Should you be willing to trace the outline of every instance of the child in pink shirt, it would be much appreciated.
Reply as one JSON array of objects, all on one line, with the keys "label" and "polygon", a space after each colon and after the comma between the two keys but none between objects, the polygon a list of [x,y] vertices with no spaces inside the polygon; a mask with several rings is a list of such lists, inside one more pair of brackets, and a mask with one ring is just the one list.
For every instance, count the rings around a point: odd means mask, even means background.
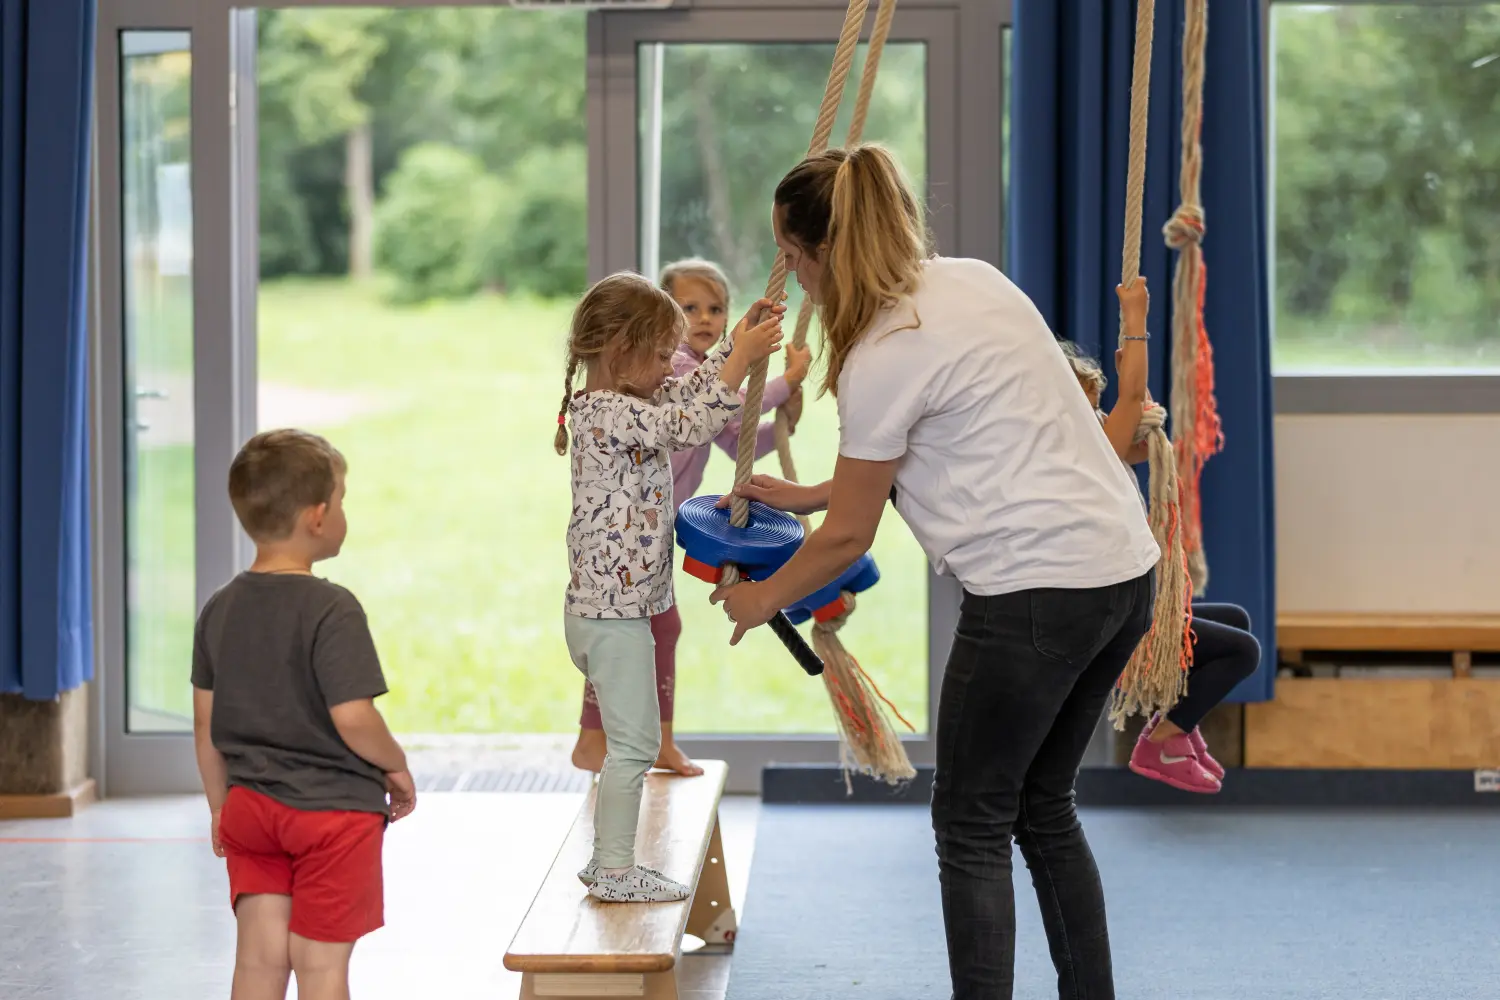
[{"label": "child in pink shirt", "polygon": [[[674,375],[681,376],[697,368],[726,332],[730,296],[727,279],[717,264],[692,258],[666,266],[658,282],[677,302],[687,318],[687,332],[673,359]],[[673,708],[675,689],[675,648],[683,626],[676,606],[651,618],[662,736],[657,766],[685,775],[701,774],[703,770],[684,754],[673,739]],[[794,430],[802,409],[802,384],[810,368],[811,350],[787,345],[785,375],[766,381],[762,413],[785,407],[789,420],[789,429]],[[583,770],[599,771],[603,765],[607,745],[595,693],[586,682],[579,738],[572,754],[572,763]],[[704,445],[671,454],[674,507],[696,494],[701,485],[712,445]],[[741,417],[734,418],[713,442],[732,458],[737,456]],[[756,454],[758,458],[774,450],[774,420],[766,420],[758,428]]]}]

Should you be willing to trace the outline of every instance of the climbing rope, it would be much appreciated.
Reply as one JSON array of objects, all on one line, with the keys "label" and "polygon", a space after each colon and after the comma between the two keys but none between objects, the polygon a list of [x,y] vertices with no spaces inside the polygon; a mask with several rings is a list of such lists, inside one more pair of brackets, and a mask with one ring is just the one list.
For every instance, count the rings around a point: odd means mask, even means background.
[{"label": "climbing rope", "polygon": [[[1149,446],[1149,524],[1162,552],[1157,567],[1157,589],[1151,629],[1139,644],[1122,675],[1113,696],[1110,717],[1118,730],[1132,714],[1148,714],[1169,709],[1185,692],[1190,654],[1191,588],[1187,570],[1177,460],[1173,447],[1164,430],[1166,412],[1157,404],[1148,401],[1137,437]],[[1145,163],[1149,112],[1150,68],[1154,29],[1155,0],[1138,0],[1131,98],[1124,243],[1122,249],[1122,285],[1129,287],[1139,278],[1143,227]],[[1121,320],[1121,346],[1125,331]]]},{"label": "climbing rope", "polygon": [[[845,145],[851,148],[861,141],[884,48],[890,33],[896,8],[896,0],[880,5],[868,44],[865,63]],[[799,482],[790,446],[790,428],[784,408],[778,408],[775,417],[775,440],[778,457],[784,478],[792,482]],[[805,347],[814,311],[810,299],[804,296],[800,306],[792,343],[799,349]],[[804,515],[798,515],[805,531],[810,531],[810,520]]]},{"label": "climbing rope", "polygon": [[813,628],[813,647],[825,664],[824,679],[829,695],[836,708],[841,730],[840,760],[847,790],[852,791],[851,773],[855,771],[871,775],[892,785],[915,777],[915,772],[890,720],[891,714],[910,730],[914,730],[911,724],[883,694],[838,637],[838,633],[854,610],[856,603],[854,595],[846,591],[842,595],[844,611],[832,619],[816,623]]},{"label": "climbing rope", "polygon": [[1167,245],[1178,252],[1173,284],[1173,384],[1170,398],[1181,500],[1183,538],[1194,595],[1201,595],[1207,587],[1208,569],[1202,539],[1200,484],[1204,463],[1223,448],[1223,434],[1215,399],[1212,353],[1203,311],[1206,288],[1206,267],[1201,247],[1205,229],[1201,195],[1202,148],[1201,143],[1203,89],[1206,60],[1207,0],[1187,0],[1182,58],[1183,72],[1183,106],[1181,127],[1180,204],[1163,229]]},{"label": "climbing rope", "polygon": [[[840,731],[840,757],[847,788],[852,790],[851,773],[855,770],[894,785],[916,776],[890,717],[891,713],[910,729],[914,728],[879,690],[837,635],[856,605],[852,594],[844,593],[844,612],[831,620],[813,625],[813,646],[824,664],[823,678]],[[851,0],[809,150],[809,157],[826,150],[868,8],[868,0]],[[866,123],[881,57],[892,26],[897,0],[881,0],[872,30],[847,140],[850,147],[859,141]],[[735,485],[747,482],[753,473],[758,429],[755,419],[742,420],[738,448]],[[790,430],[785,411],[778,408],[775,419],[776,448],[785,480],[799,481],[790,447]],[[753,415],[760,412],[768,364],[763,361],[751,369],[742,412]],[[784,290],[787,271],[785,256],[778,253],[765,296],[775,302]],[[803,297],[792,342],[800,349],[806,345],[813,309],[809,300]],[[748,520],[748,502],[736,497],[731,510],[731,524],[744,527]],[[805,533],[811,533],[810,519],[798,515]],[[723,582],[731,583],[738,578],[727,569]]]},{"label": "climbing rope", "polygon": [[[807,155],[813,157],[827,148],[842,97],[846,79],[852,66],[869,0],[850,0]],[[749,482],[753,473],[758,431],[756,418],[742,421],[738,444],[735,486]],[[769,360],[762,359],[751,366],[742,411],[753,416],[761,412]],[[778,303],[784,291],[788,269],[785,255],[777,252],[764,297]],[[749,517],[749,500],[736,495],[732,501],[730,523],[736,527],[746,527]],[[738,572],[731,566],[724,569],[723,583],[732,584],[738,581]]]}]

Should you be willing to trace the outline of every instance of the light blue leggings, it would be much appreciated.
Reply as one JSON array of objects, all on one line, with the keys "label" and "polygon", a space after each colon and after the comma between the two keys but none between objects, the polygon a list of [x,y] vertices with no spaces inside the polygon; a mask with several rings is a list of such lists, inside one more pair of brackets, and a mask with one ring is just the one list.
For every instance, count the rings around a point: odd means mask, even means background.
[{"label": "light blue leggings", "polygon": [[603,868],[624,868],[635,864],[635,840],[639,819],[644,774],[653,766],[660,749],[660,714],[656,685],[654,643],[649,619],[594,619],[565,614],[565,636],[571,659],[595,689],[608,749],[598,785],[595,819],[594,863]]}]

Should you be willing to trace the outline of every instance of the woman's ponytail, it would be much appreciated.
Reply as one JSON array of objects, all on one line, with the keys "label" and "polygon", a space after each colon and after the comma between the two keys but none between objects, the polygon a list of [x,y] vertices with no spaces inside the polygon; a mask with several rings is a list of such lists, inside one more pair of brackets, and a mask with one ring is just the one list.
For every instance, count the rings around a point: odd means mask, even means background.
[{"label": "woman's ponytail", "polygon": [[922,261],[929,256],[930,246],[921,208],[893,155],[878,145],[858,145],[840,158],[832,183],[822,286],[822,320],[828,347],[824,390],[835,393],[843,364],[857,342],[875,320],[879,311],[915,289],[919,281]]}]

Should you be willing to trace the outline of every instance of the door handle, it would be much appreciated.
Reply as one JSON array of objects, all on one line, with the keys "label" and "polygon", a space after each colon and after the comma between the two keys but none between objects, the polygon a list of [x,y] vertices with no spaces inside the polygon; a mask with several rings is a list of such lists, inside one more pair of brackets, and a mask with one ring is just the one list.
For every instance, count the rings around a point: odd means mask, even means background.
[{"label": "door handle", "polygon": [[165,400],[169,398],[168,393],[162,390],[152,389],[137,387],[135,393],[137,399],[150,399]]}]

